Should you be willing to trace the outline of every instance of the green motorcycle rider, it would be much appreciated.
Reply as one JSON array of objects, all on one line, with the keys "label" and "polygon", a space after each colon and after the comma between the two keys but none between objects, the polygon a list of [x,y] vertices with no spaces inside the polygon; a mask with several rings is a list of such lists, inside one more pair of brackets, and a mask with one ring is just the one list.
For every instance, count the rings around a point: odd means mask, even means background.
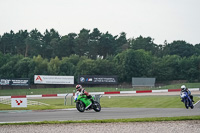
[{"label": "green motorcycle rider", "polygon": [[86,95],[88,99],[90,99],[92,103],[88,105],[85,109],[87,110],[94,102],[94,100],[93,100],[91,95],[83,88],[82,87],[81,85],[76,85],[76,87],[77,93],[76,91],[75,96],[78,95]]}]

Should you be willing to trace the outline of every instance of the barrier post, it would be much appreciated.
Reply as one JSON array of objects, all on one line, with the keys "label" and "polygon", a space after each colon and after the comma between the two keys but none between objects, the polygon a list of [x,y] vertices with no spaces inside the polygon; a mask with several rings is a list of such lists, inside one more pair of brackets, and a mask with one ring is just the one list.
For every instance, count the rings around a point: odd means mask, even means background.
[{"label": "barrier post", "polygon": [[94,100],[98,102],[99,104],[100,102],[100,97],[102,96],[98,95],[95,95]]},{"label": "barrier post", "polygon": [[67,97],[69,93],[65,96],[64,105],[67,105]]}]

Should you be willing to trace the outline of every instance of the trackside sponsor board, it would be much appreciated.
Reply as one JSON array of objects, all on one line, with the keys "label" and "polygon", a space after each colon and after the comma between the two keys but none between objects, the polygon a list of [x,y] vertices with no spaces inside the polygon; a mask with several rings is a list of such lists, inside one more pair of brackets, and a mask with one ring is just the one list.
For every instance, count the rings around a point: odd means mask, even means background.
[{"label": "trackside sponsor board", "polygon": [[34,83],[37,84],[74,84],[74,76],[55,76],[41,75],[34,75]]},{"label": "trackside sponsor board", "polygon": [[96,75],[80,75],[78,80],[80,84],[116,84],[118,83],[118,79],[117,76],[106,76],[100,75],[102,76]]},{"label": "trackside sponsor board", "polygon": [[25,79],[19,78],[21,79],[0,79],[0,85],[4,85],[17,86],[29,86],[30,84],[30,79],[26,78],[28,79],[24,78]]},{"label": "trackside sponsor board", "polygon": [[156,78],[150,78],[136,77],[132,77],[132,86],[155,86],[155,82]]},{"label": "trackside sponsor board", "polygon": [[27,107],[27,98],[12,98],[11,101],[11,107]]}]

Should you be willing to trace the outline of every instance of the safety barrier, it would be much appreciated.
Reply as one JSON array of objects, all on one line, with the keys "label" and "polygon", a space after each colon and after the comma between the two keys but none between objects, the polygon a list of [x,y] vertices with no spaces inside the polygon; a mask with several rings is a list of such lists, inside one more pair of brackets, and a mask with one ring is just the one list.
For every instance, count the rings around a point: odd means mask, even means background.
[{"label": "safety barrier", "polygon": [[[91,95],[100,95],[115,94],[128,94],[143,93],[155,93],[170,92],[178,92],[182,90],[180,89],[167,89],[163,90],[146,90],[130,91],[122,91],[106,92],[90,92]],[[35,95],[31,95],[15,96],[0,96],[0,98],[15,98],[20,97],[33,98],[48,97],[65,97],[66,95],[68,96],[72,96],[75,94],[73,93],[68,93],[66,94],[51,94]],[[200,91],[200,88],[189,88],[190,91]]]}]

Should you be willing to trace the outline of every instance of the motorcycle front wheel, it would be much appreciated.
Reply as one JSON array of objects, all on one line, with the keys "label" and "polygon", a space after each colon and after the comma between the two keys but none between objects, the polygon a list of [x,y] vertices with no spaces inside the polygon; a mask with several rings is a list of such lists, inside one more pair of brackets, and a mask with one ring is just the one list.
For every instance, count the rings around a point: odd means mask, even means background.
[{"label": "motorcycle front wheel", "polygon": [[94,101],[93,108],[96,112],[100,112],[101,110],[101,105],[96,101]]},{"label": "motorcycle front wheel", "polygon": [[85,106],[83,102],[82,101],[78,101],[76,104],[76,107],[79,112],[84,112],[85,110]]},{"label": "motorcycle front wheel", "polygon": [[189,106],[189,101],[187,100],[185,100],[185,106],[187,110]]}]

